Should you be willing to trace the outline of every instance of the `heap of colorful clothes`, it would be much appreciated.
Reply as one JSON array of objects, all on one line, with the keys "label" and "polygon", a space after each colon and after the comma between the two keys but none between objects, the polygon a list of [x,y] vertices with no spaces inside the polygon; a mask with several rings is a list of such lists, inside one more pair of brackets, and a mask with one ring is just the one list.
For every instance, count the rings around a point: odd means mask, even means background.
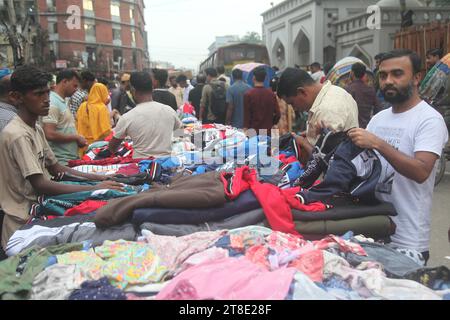
[{"label": "heap of colorful clothes", "polygon": [[[241,132],[231,127],[193,123],[186,126],[184,137],[178,137],[174,142],[174,156],[160,159],[132,159],[132,144],[124,144],[121,154],[104,156],[102,145],[94,146],[88,159],[70,163],[76,170],[115,175],[113,179],[126,185],[125,192],[107,190],[52,197],[41,197],[32,209],[30,223],[12,236],[6,249],[9,259],[0,264],[0,297],[6,299],[301,299],[448,299],[449,274],[447,269],[424,269],[419,253],[409,252],[415,261],[392,247],[368,239],[385,240],[396,231],[391,217],[397,215],[392,205],[355,203],[351,197],[338,195],[341,188],[350,188],[353,182],[363,186],[359,180],[331,182],[332,188],[322,186],[331,180],[327,177],[322,184],[311,183],[311,189],[305,190],[298,186],[298,180],[319,176],[298,162],[299,151],[293,137],[281,137],[278,149],[270,138],[260,136],[249,139]],[[56,178],[65,183],[92,183],[65,176]],[[417,283],[423,274],[433,274],[426,283]],[[236,290],[236,282],[247,284]],[[359,176],[355,171],[346,176]]]},{"label": "heap of colorful clothes", "polygon": [[382,245],[360,236],[355,238],[350,232],[342,237],[329,236],[319,241],[307,241],[298,236],[273,231],[264,227],[254,226],[227,231],[200,232],[181,237],[160,236],[144,229],[136,241],[107,241],[93,249],[91,242],[59,245],[43,248],[36,246],[26,250],[0,264],[0,299],[62,300],[319,300],[448,300],[450,296],[449,270],[445,267],[430,269],[424,268],[419,264],[388,246]]}]

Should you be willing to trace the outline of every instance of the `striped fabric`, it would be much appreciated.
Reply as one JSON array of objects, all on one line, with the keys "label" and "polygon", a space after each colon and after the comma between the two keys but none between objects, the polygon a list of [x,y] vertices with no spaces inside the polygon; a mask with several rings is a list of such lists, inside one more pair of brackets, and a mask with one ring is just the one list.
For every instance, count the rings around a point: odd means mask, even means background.
[{"label": "striped fabric", "polygon": [[79,89],[79,90],[76,91],[70,99],[69,102],[69,107],[75,119],[76,119],[77,112],[82,103],[87,100],[88,95],[87,91]]},{"label": "striped fabric", "polygon": [[4,129],[11,120],[17,115],[17,111],[15,107],[11,105],[1,102],[0,103],[0,132]]},{"label": "striped fabric", "polygon": [[422,98],[428,101],[433,102],[437,102],[443,98],[448,94],[447,89],[448,84],[448,80],[450,73],[450,54],[448,54],[429,71],[425,78],[422,82],[420,88],[420,94]]},{"label": "striped fabric", "polygon": [[[327,76],[327,80],[331,81],[332,84],[344,88],[352,81],[350,77],[352,66],[357,63],[361,63],[365,65],[363,61],[355,57],[347,57],[336,63],[336,64],[330,71]],[[367,65],[366,66],[367,70],[366,74],[367,74],[368,85],[371,86],[375,83],[375,77],[373,73]]]},{"label": "striped fabric", "polygon": [[75,170],[84,173],[95,174],[104,175],[111,174],[115,174],[122,167],[127,166],[127,164],[116,164],[112,165],[101,166],[97,165],[84,165],[72,168]]}]

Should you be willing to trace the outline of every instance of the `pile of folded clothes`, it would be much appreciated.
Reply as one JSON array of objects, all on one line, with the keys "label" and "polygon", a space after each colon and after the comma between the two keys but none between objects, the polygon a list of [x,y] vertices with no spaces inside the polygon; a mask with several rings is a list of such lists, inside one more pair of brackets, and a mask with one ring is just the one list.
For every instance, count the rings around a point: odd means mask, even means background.
[{"label": "pile of folded clothes", "polygon": [[[248,138],[240,131],[225,125],[186,126],[186,137],[174,141],[174,156],[160,159],[133,159],[130,153],[107,155],[102,153],[100,144],[93,149],[94,158],[70,163],[76,170],[114,175],[112,179],[125,185],[125,192],[106,190],[53,197],[40,197],[30,213],[30,223],[14,233],[5,251],[10,258],[0,264],[0,297],[28,299],[77,299],[97,297],[107,299],[400,299],[448,299],[449,275],[446,269],[429,270],[424,268],[418,252],[413,254],[418,257],[415,261],[389,245],[389,237],[395,233],[395,225],[391,219],[397,215],[392,205],[376,201],[373,197],[379,162],[369,151],[355,148],[346,139],[325,134],[306,167],[298,161],[301,152],[291,135],[281,137],[278,145],[273,139],[262,136]],[[68,176],[54,178],[65,183],[92,183]],[[363,175],[354,164],[359,161],[366,163]],[[237,290],[235,283],[241,281],[248,284]],[[432,279],[424,283],[424,274],[432,274]]]}]

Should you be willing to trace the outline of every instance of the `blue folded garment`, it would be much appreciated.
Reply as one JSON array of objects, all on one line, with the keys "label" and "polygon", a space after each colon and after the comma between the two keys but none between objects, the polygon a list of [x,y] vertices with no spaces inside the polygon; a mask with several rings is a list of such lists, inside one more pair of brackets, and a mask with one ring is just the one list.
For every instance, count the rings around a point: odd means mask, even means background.
[{"label": "blue folded garment", "polygon": [[203,223],[221,221],[233,216],[262,208],[252,191],[249,190],[241,194],[240,197],[233,201],[228,202],[222,207],[202,209],[180,209],[154,208],[138,209],[133,212],[132,224],[140,226],[144,223],[173,224],[199,224]]}]

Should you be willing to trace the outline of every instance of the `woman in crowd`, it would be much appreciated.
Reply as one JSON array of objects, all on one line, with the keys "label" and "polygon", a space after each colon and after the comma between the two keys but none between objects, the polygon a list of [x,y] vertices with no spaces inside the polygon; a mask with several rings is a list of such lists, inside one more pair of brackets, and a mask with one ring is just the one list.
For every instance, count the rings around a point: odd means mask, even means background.
[{"label": "woman in crowd", "polygon": [[[111,133],[112,129],[111,130],[110,115],[107,106],[110,100],[109,92],[106,86],[100,83],[96,83],[92,88],[89,95],[88,100],[81,105],[77,113],[77,130],[79,134],[85,137],[89,145],[97,141],[100,141],[106,138]],[[85,150],[80,150],[83,155]]]}]

